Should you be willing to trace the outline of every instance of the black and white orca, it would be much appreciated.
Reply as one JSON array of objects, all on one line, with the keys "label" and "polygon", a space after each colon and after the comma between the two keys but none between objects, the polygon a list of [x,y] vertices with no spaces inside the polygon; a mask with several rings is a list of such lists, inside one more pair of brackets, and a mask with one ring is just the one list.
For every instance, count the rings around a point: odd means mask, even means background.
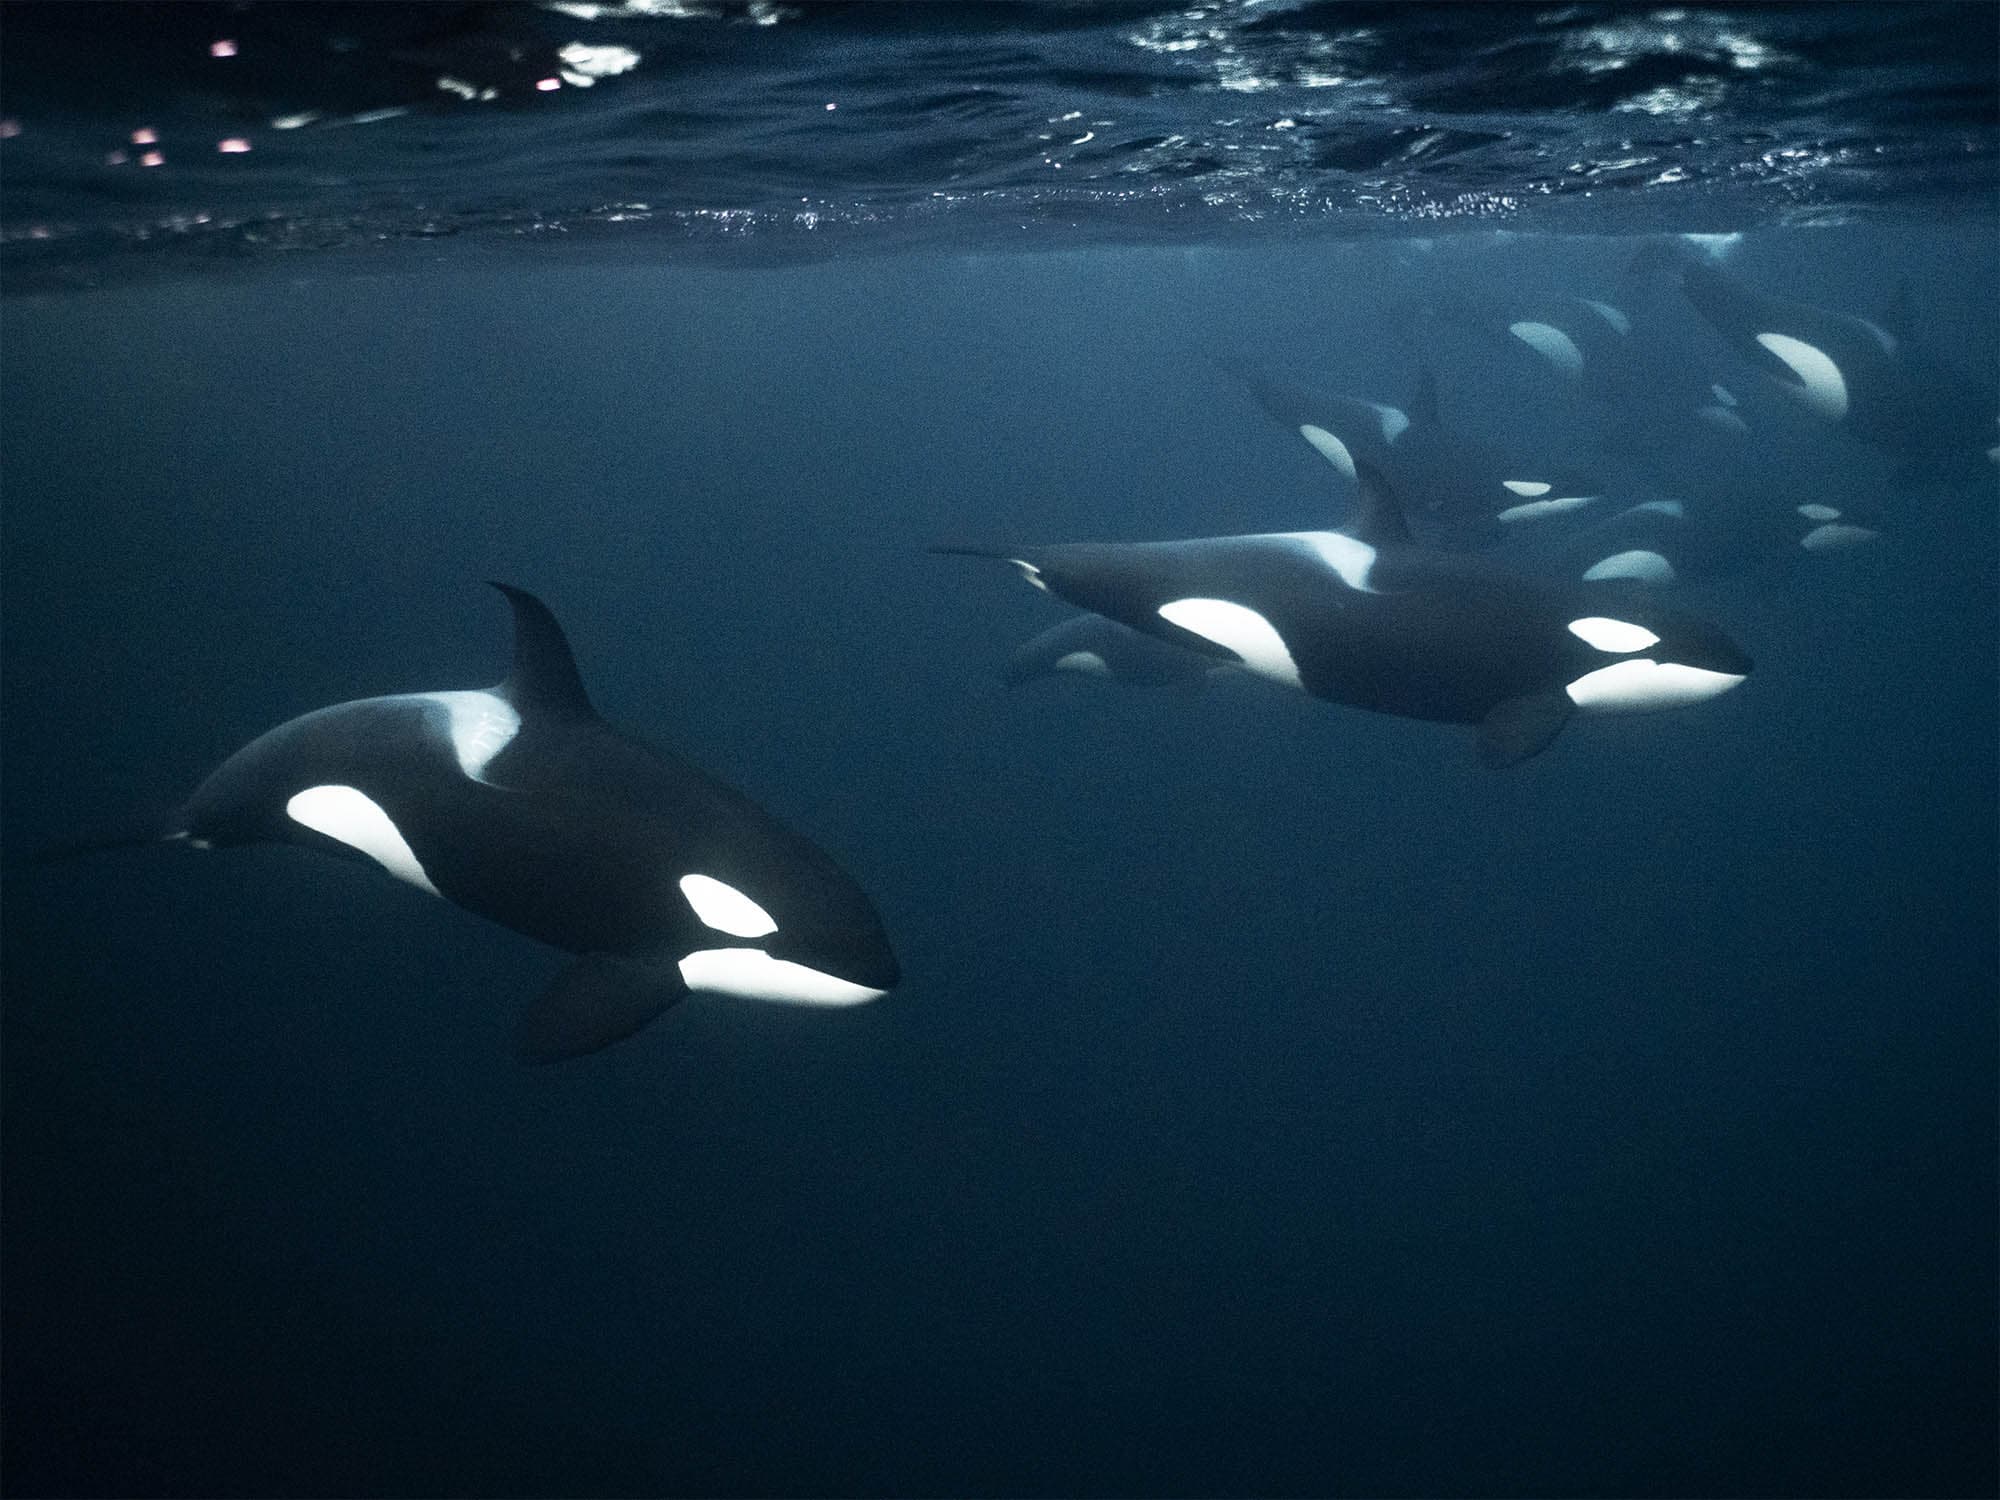
[{"label": "black and white orca", "polygon": [[1431,300],[1425,317],[1449,329],[1470,333],[1486,346],[1536,371],[1559,391],[1580,397],[1602,466],[1648,473],[1664,468],[1677,481],[1685,470],[1712,472],[1720,456],[1741,458],[1741,442],[1752,434],[1751,418],[1739,397],[1654,311],[1607,298],[1566,295],[1490,302],[1451,291]]},{"label": "black and white orca", "polygon": [[1048,676],[1078,676],[1106,679],[1137,687],[1198,686],[1211,672],[1229,669],[1206,655],[1194,653],[1095,614],[1082,614],[1056,625],[1028,640],[1013,653],[1002,673],[1002,680],[1010,687]]},{"label": "black and white orca", "polygon": [[1919,347],[1906,326],[1890,327],[1858,316],[1768,295],[1712,263],[1684,259],[1676,265],[1680,285],[1690,304],[1726,343],[1815,418],[1903,458],[1913,474],[1966,474],[1978,472],[1981,461],[2000,459],[1994,440],[2000,403],[1992,389],[1982,387]]},{"label": "black and white orca", "polygon": [[1348,480],[1355,481],[1357,464],[1369,464],[1387,476],[1400,493],[1412,497],[1410,521],[1429,539],[1460,545],[1487,545],[1521,525],[1575,512],[1600,503],[1603,486],[1573,470],[1510,455],[1444,422],[1434,372],[1422,366],[1414,394],[1403,407],[1320,391],[1236,364],[1227,366],[1246,382],[1254,399],[1278,424],[1294,431]]},{"label": "black and white orca", "polygon": [[1574,714],[1664,709],[1704,701],[1741,684],[1752,668],[1747,656],[1716,626],[1663,604],[1653,591],[1530,579],[1471,558],[1428,551],[1413,544],[1388,485],[1374,466],[1361,462],[1356,515],[1346,531],[1313,531],[1139,543],[1086,543],[1017,548],[939,547],[936,551],[1006,560],[1031,584],[1071,604],[1325,700],[1409,718],[1479,725],[1480,758],[1490,766],[1510,766],[1543,750]]},{"label": "black and white orca", "polygon": [[512,672],[495,688],[406,694],[341,703],[283,723],[232,754],[168,817],[154,826],[55,847],[44,858],[139,843],[182,841],[198,849],[274,841],[370,861],[407,883],[577,957],[530,1006],[516,1034],[522,1059],[542,1063],[587,1054],[630,1035],[692,991],[836,1007],[877,999],[898,982],[898,965],[869,898],[823,851],[693,765],[645,746],[604,722],[589,702],[561,626],[538,598],[498,583],[513,612]]},{"label": "black and white orca", "polygon": [[1670,584],[1683,577],[1739,576],[1781,570],[1799,561],[1853,554],[1881,541],[1885,524],[1873,516],[1819,502],[1788,504],[1755,490],[1702,499],[1653,499],[1629,506],[1565,540],[1566,555],[1580,568],[1583,581],[1626,579],[1655,584]]}]

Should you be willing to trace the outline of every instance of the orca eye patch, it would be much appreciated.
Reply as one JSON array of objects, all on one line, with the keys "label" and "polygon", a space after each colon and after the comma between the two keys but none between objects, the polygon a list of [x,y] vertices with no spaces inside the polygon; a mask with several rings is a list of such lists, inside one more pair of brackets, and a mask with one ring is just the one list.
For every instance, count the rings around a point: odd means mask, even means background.
[{"label": "orca eye patch", "polygon": [[741,938],[755,938],[777,932],[777,924],[763,907],[742,892],[724,882],[702,874],[692,873],[681,877],[678,886],[697,917],[708,927]]},{"label": "orca eye patch", "polygon": [[1609,653],[1624,654],[1644,649],[1658,643],[1660,638],[1650,630],[1633,623],[1605,617],[1584,617],[1568,623],[1569,631],[1595,649]]}]

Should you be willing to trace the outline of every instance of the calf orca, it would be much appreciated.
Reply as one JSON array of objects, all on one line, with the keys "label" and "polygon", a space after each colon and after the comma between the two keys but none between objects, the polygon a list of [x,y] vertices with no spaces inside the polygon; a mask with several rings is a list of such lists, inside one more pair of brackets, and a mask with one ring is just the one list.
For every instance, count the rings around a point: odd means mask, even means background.
[{"label": "calf orca", "polygon": [[1534,580],[1480,560],[1426,551],[1413,544],[1387,483],[1372,465],[1361,461],[1356,516],[1348,529],[1136,543],[1081,543],[1019,548],[937,547],[934,551],[1007,560],[1035,587],[1110,619],[1330,701],[1416,719],[1479,725],[1479,756],[1489,766],[1510,766],[1545,749],[1573,714],[1661,709],[1710,699],[1745,680],[1752,663],[1716,626],[1664,605],[1646,589]]},{"label": "calf orca", "polygon": [[522,1060],[541,1063],[583,1055],[627,1037],[692,991],[819,1005],[846,1005],[875,999],[897,984],[899,968],[868,897],[824,852],[688,762],[653,751],[607,724],[590,705],[561,626],[539,598],[498,583],[513,612],[512,672],[495,688],[408,694],[341,703],[283,723],[232,754],[170,816],[148,827],[54,847],[44,859],[110,847],[181,840],[199,849],[273,840],[374,862],[392,875],[513,930],[579,956],[530,1006],[516,1034]]},{"label": "calf orca", "polygon": [[1135,686],[1197,686],[1213,671],[1228,669],[1206,655],[1193,653],[1139,632],[1098,614],[1081,614],[1032,637],[1014,652],[1001,676],[1010,688],[1041,677],[1061,674],[1100,677]]},{"label": "calf orca", "polygon": [[1996,396],[1913,344],[1906,328],[1889,328],[1857,316],[1767,295],[1713,264],[1685,260],[1676,267],[1680,285],[1690,304],[1729,346],[1818,419],[1905,459],[1913,475],[1977,473],[1980,457],[1995,458]]}]

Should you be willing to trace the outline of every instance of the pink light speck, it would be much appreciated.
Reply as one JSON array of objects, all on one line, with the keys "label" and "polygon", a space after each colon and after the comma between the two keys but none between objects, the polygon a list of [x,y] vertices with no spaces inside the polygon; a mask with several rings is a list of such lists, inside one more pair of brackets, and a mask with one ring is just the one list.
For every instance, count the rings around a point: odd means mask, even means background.
[{"label": "pink light speck", "polygon": [[133,145],[152,145],[157,144],[159,139],[157,131],[150,127],[143,127],[133,131],[130,138]]},{"label": "pink light speck", "polygon": [[535,86],[538,91],[548,92],[558,90],[561,85],[561,80],[556,77],[546,77],[537,81]]},{"label": "pink light speck", "polygon": [[226,39],[218,39],[210,44],[209,53],[212,58],[228,58],[236,56],[238,49],[237,44],[234,40]]},{"label": "pink light speck", "polygon": [[160,151],[146,151],[140,158],[140,164],[145,167],[157,167],[164,164],[164,156]]},{"label": "pink light speck", "polygon": [[217,147],[218,152],[225,154],[240,154],[249,152],[252,148],[250,142],[244,138],[228,138],[218,142]]}]

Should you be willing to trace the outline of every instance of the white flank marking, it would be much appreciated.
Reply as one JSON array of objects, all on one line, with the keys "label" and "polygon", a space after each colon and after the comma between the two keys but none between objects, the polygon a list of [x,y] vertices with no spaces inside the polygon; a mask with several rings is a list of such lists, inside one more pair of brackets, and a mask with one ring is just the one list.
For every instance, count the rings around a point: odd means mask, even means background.
[{"label": "white flank marking", "polygon": [[1565,692],[1579,708],[1589,712],[1647,712],[1688,705],[1716,697],[1744,681],[1742,676],[1636,657],[1600,668],[1567,685]]},{"label": "white flank marking", "polygon": [[1294,659],[1277,631],[1260,613],[1232,601],[1204,598],[1186,598],[1159,606],[1160,617],[1235,654],[1249,671],[1293,687],[1303,687]]},{"label": "white flank marking", "polygon": [[776,931],[778,926],[763,907],[734,887],[706,875],[690,874],[680,878],[679,887],[695,914],[705,925],[733,936],[744,938],[762,937]]},{"label": "white flank marking", "polygon": [[359,851],[381,865],[387,872],[433,895],[440,894],[391,819],[378,804],[354,787],[342,785],[320,785],[297,792],[286,804],[287,814],[296,822]]},{"label": "white flank marking", "polygon": [[1711,390],[1717,402],[1724,406],[1731,407],[1738,405],[1738,398],[1724,386],[1718,383],[1711,383]]},{"label": "white flank marking", "polygon": [[1302,424],[1299,429],[1300,435],[1317,451],[1351,480],[1356,477],[1355,463],[1349,450],[1339,438],[1324,428],[1311,424]]},{"label": "white flank marking", "polygon": [[1591,299],[1580,299],[1620,335],[1629,334],[1631,326],[1630,319],[1621,309],[1606,303]]},{"label": "white flank marking", "polygon": [[1654,583],[1672,583],[1677,576],[1670,562],[1658,552],[1641,549],[1634,549],[1608,556],[1585,571],[1581,577],[1586,581],[1598,581],[1614,578],[1625,578]]},{"label": "white flank marking", "polygon": [[1596,496],[1562,497],[1547,500],[1533,501],[1504,509],[1495,518],[1502,523],[1509,524],[1525,520],[1539,519],[1573,510],[1594,503]]},{"label": "white flank marking", "polygon": [[1584,617],[1570,622],[1567,627],[1570,632],[1597,650],[1621,654],[1641,650],[1658,643],[1660,638],[1653,632],[1640,625],[1607,617]]},{"label": "white flank marking", "polygon": [[1583,355],[1571,338],[1560,329],[1546,323],[1534,321],[1519,321],[1509,325],[1509,332],[1527,344],[1548,361],[1572,376],[1578,375],[1583,367]]},{"label": "white flank marking", "polygon": [[1809,552],[1821,552],[1843,550],[1877,539],[1880,533],[1872,529],[1844,523],[1828,523],[1817,526],[1800,540],[1800,547]]},{"label": "white flank marking", "polygon": [[449,734],[462,769],[469,778],[482,781],[485,767],[517,735],[522,720],[514,707],[496,694],[475,689],[414,695],[421,700],[444,706],[449,716]]},{"label": "white flank marking", "polygon": [[1408,415],[1396,407],[1383,404],[1372,404],[1379,418],[1384,442],[1392,444],[1410,425]]},{"label": "white flank marking", "polygon": [[1696,409],[1696,416],[1716,429],[1743,436],[1749,432],[1748,423],[1735,411],[1722,405],[1705,405]]},{"label": "white flank marking", "polygon": [[678,968],[689,989],[741,998],[821,1006],[851,1006],[878,998],[887,992],[859,985],[794,962],[777,959],[759,949],[719,948],[694,951],[680,961]]},{"label": "white flank marking", "polygon": [[1502,481],[1503,487],[1515,495],[1525,498],[1531,498],[1546,495],[1552,487],[1550,483],[1537,481],[1513,480]]},{"label": "white flank marking", "polygon": [[1375,547],[1343,533],[1323,531],[1277,534],[1302,544],[1337,574],[1348,587],[1361,592],[1374,592],[1369,584],[1370,572],[1377,556]]},{"label": "white flank marking", "polygon": [[1784,363],[1801,382],[1790,390],[1821,419],[1831,422],[1842,419],[1848,410],[1849,400],[1844,376],[1832,359],[1817,347],[1781,333],[1766,332],[1755,335],[1756,342]]},{"label": "white flank marking", "polygon": [[1719,263],[1727,260],[1744,237],[1741,231],[1723,233],[1683,233],[1678,237],[1684,242],[1700,250],[1709,261]]},{"label": "white flank marking", "polygon": [[1111,670],[1105,659],[1095,652],[1080,650],[1065,654],[1054,662],[1051,671],[1069,671],[1101,676],[1111,676]]}]

